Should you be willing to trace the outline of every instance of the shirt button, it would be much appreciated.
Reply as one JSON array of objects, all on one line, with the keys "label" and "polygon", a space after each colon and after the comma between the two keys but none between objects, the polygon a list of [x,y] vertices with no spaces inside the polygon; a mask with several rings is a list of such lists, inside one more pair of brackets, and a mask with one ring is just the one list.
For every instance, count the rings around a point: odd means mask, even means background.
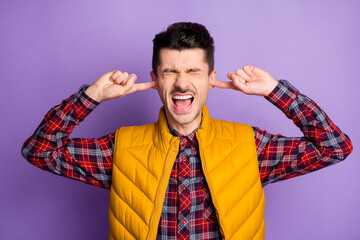
[{"label": "shirt button", "polygon": [[184,225],[186,223],[186,219],[182,219],[181,223],[182,222]]},{"label": "shirt button", "polygon": [[186,189],[186,186],[184,185],[182,185],[181,189],[184,190]]},{"label": "shirt button", "polygon": [[186,161],[187,159],[188,158],[184,157],[183,156],[182,161]]}]

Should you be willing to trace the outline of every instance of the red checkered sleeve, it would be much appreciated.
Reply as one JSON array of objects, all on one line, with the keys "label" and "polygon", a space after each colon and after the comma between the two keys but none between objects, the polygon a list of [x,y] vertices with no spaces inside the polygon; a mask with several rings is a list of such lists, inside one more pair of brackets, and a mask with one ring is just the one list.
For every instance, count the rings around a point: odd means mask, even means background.
[{"label": "red checkered sleeve", "polygon": [[22,155],[32,164],[40,168],[62,176],[64,176],[93,185],[105,188],[109,188],[111,184],[111,176],[112,160],[114,141],[114,133],[105,136],[97,139],[82,139],[84,138],[68,139],[74,127],[80,123],[98,104],[84,93],[88,85],[84,85],[78,92],[62,102],[61,104],[54,107],[46,114],[43,120],[31,137],[27,139],[22,148]]},{"label": "red checkered sleeve", "polygon": [[260,178],[264,187],[268,183],[284,180],[305,174],[336,163],[346,158],[351,152],[353,147],[349,138],[336,126],[316,103],[306,96],[302,94],[287,81],[281,80],[278,85],[274,90],[266,99],[282,110],[289,119],[293,120],[294,124],[303,132],[304,137],[285,137],[281,135],[274,135],[253,126],[255,136],[259,165]]}]

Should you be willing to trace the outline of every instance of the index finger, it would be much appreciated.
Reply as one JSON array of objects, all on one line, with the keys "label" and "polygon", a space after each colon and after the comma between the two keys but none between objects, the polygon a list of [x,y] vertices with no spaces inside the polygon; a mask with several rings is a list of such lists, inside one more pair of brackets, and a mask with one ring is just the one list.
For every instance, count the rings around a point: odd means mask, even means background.
[{"label": "index finger", "polygon": [[232,82],[228,82],[215,80],[211,83],[212,86],[226,89],[233,89],[233,87]]},{"label": "index finger", "polygon": [[150,88],[154,88],[155,86],[155,81],[151,81],[149,82],[139,83],[134,85],[135,89],[135,91],[142,91],[150,89]]}]

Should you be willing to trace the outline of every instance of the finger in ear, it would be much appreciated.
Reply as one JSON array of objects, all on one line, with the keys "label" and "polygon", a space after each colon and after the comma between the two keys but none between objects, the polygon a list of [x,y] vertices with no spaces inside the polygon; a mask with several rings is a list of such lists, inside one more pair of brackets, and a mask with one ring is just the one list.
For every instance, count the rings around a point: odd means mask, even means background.
[{"label": "finger in ear", "polygon": [[153,83],[154,81],[154,84],[152,88],[156,90],[158,90],[157,81],[152,80]]},{"label": "finger in ear", "polygon": [[158,89],[157,82],[157,78],[156,74],[152,71],[150,72],[150,76],[152,80],[155,84],[156,85],[152,88],[156,90]]}]

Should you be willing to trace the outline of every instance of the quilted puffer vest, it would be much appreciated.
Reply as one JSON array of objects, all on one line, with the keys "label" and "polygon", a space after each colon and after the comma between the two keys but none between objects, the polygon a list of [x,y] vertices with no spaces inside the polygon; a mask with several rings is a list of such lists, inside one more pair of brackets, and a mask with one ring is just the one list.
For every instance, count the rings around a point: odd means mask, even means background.
[{"label": "quilted puffer vest", "polygon": [[[115,145],[113,158],[112,181],[110,192],[109,217],[109,239],[156,239],[158,226],[161,215],[164,198],[172,168],[179,149],[179,138],[171,135],[168,129],[165,114],[161,108],[158,122],[137,127],[124,127],[117,130],[115,138]],[[204,173],[216,211],[223,239],[264,239],[265,230],[264,217],[265,199],[259,176],[258,165],[253,129],[247,125],[211,119],[205,106],[202,113],[202,121],[201,128],[197,130],[196,134],[199,144],[199,151]]]}]

